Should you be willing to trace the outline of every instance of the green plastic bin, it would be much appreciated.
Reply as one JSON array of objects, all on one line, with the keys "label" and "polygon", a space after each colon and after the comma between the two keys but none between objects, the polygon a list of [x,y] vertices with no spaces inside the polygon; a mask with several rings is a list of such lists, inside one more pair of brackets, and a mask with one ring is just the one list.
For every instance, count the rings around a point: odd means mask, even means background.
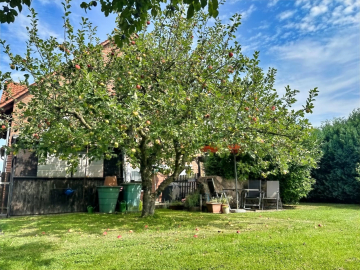
[{"label": "green plastic bin", "polygon": [[128,212],[134,212],[139,211],[140,200],[141,192],[141,183],[124,183],[126,184],[122,184],[123,188],[124,200],[126,203],[127,208],[126,206]]},{"label": "green plastic bin", "polygon": [[98,186],[97,189],[98,189],[99,205],[99,212],[104,213],[114,213],[118,198],[120,190],[121,187],[105,186]]}]

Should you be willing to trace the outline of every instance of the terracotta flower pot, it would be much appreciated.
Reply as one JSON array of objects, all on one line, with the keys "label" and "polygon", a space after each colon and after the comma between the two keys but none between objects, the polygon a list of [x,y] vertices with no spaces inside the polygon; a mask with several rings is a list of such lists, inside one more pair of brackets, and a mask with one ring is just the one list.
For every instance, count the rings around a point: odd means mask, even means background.
[{"label": "terracotta flower pot", "polygon": [[207,205],[208,212],[213,213],[221,213],[221,203],[206,203]]}]

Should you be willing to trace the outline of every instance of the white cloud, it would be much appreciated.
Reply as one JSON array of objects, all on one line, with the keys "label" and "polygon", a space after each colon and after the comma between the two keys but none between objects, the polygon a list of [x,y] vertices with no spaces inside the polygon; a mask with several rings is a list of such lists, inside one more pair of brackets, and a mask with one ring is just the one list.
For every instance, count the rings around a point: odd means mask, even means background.
[{"label": "white cloud", "polygon": [[260,32],[254,36],[250,37],[248,41],[251,41],[259,38],[262,37],[262,33]]},{"label": "white cloud", "polygon": [[270,0],[272,1],[268,2],[268,6],[267,4],[268,7],[272,7],[276,5],[277,4],[279,0]]},{"label": "white cloud", "polygon": [[319,5],[321,6],[315,6],[311,8],[310,12],[310,16],[315,17],[328,11],[328,10],[327,6],[323,5]]},{"label": "white cloud", "polygon": [[299,109],[306,99],[308,95],[308,90],[318,86],[320,93],[316,99],[314,113],[309,118],[315,126],[318,126],[322,120],[327,118],[347,116],[352,110],[360,107],[360,58],[358,41],[360,38],[360,34],[357,27],[351,27],[349,28],[336,31],[326,38],[315,36],[285,44],[272,47],[268,54],[272,56],[272,62],[275,61],[278,71],[278,79],[276,83],[276,87],[282,94],[284,91],[284,86],[289,84],[292,89],[298,89],[301,91],[295,109]]},{"label": "white cloud", "polygon": [[304,3],[306,4],[308,1],[309,0],[296,0],[295,5],[296,6],[298,6]]},{"label": "white cloud", "polygon": [[268,29],[270,27],[270,23],[265,21],[266,22],[262,22],[262,24],[257,28],[260,29]]},{"label": "white cloud", "polygon": [[291,17],[295,14],[295,11],[291,10],[286,10],[288,11],[285,11],[281,13],[277,16],[280,21],[287,19]]},{"label": "white cloud", "polygon": [[[299,30],[301,35],[308,33],[321,32],[332,29],[344,26],[345,25],[356,25],[360,26],[360,14],[359,10],[360,4],[360,0],[355,1],[349,0],[350,1],[345,0],[338,3],[328,0],[321,0],[323,1],[310,2],[299,1],[298,5],[305,3],[306,5],[310,5],[308,10],[307,10],[302,13],[300,11],[298,16],[294,17],[292,17],[292,21],[284,25],[284,29],[295,29]],[[278,19],[288,16],[287,11],[280,13]],[[304,14],[301,17],[300,14]]]},{"label": "white cloud", "polygon": [[243,21],[247,19],[256,9],[256,7],[252,4],[248,9],[242,12],[241,11],[242,19]]},{"label": "white cloud", "polygon": [[66,2],[62,0],[37,0],[43,5],[54,4],[58,7],[63,8],[63,4],[62,6],[61,2]]},{"label": "white cloud", "polygon": [[[26,13],[19,13],[19,14],[16,18],[15,22],[7,27],[8,30],[11,31],[12,38],[16,37],[19,41],[24,41],[28,40],[28,34],[26,28],[26,27],[30,27],[30,24],[31,20],[27,15]],[[51,30],[47,23],[39,19],[38,24],[38,33],[41,39],[42,38],[46,38],[52,36],[57,38],[61,38],[60,37],[55,31]]]}]

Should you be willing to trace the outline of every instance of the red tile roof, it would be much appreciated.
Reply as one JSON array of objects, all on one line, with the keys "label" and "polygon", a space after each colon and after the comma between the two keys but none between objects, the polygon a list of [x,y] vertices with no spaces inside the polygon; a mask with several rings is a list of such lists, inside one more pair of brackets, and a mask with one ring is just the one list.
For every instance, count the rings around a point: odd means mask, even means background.
[{"label": "red tile roof", "polygon": [[10,103],[15,99],[18,98],[27,92],[28,91],[27,86],[16,83],[9,83],[8,85],[7,83],[7,88],[11,93],[11,97],[5,92],[2,94],[0,102],[0,107],[4,107],[6,105]]}]

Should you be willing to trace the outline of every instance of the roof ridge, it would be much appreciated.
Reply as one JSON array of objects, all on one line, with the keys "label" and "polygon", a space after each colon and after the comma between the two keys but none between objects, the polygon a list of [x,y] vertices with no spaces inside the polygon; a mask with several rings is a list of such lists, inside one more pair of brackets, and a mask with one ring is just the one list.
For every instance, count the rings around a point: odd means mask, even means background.
[{"label": "roof ridge", "polygon": [[[18,89],[14,91],[16,93],[12,93],[12,97],[9,97],[3,90],[0,101],[0,107],[2,107],[6,105],[15,99],[19,97],[27,92],[28,92],[28,87],[25,85],[18,82],[8,82],[7,84],[7,88],[8,88],[13,85],[14,86],[17,88],[22,87],[22,89]],[[106,40],[100,43],[100,45],[104,47],[110,43],[110,40]],[[34,85],[36,83],[34,83],[30,85]]]}]

